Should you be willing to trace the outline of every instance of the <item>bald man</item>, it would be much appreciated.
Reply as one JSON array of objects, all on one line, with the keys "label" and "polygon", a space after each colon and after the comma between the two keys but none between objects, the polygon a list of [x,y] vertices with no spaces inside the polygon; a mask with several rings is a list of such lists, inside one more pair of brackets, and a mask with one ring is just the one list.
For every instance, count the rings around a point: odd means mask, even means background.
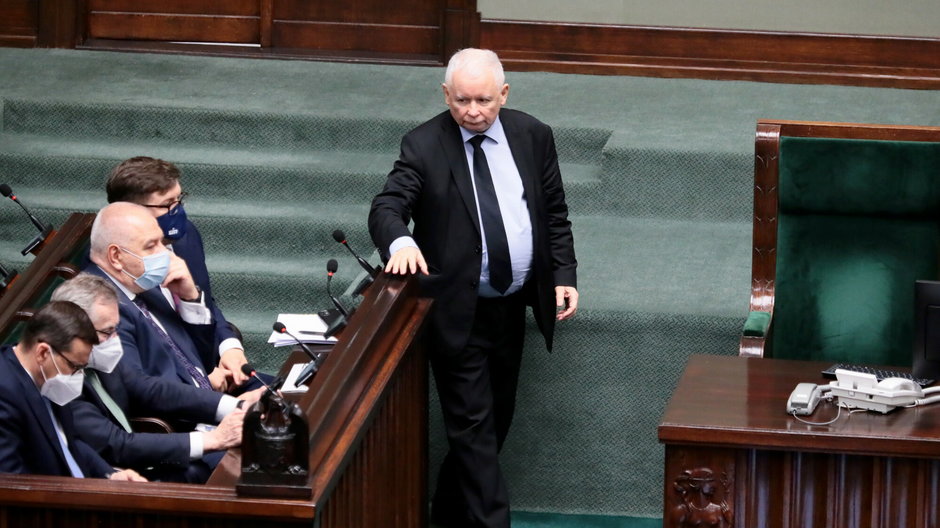
[{"label": "bald man", "polygon": [[210,309],[206,307],[204,294],[194,282],[185,262],[166,248],[163,243],[163,232],[155,218],[145,207],[127,202],[115,202],[100,210],[92,226],[90,256],[91,263],[85,271],[105,277],[117,287],[119,294],[120,325],[118,329],[124,352],[122,362],[147,374],[181,382],[207,390],[224,390],[231,380],[231,374],[218,366],[219,357],[215,345],[215,330]]}]

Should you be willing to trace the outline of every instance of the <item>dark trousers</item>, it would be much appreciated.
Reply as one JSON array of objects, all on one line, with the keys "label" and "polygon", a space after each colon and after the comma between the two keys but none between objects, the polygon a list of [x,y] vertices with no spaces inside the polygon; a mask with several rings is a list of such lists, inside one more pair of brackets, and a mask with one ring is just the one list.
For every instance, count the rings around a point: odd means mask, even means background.
[{"label": "dark trousers", "polygon": [[449,449],[440,469],[432,506],[432,521],[448,527],[509,527],[509,498],[507,488],[499,466],[498,455],[507,435],[512,421],[525,332],[525,305],[523,295],[518,293],[507,297],[494,299],[479,298],[469,342],[462,350],[430,349],[431,364],[442,408]]}]

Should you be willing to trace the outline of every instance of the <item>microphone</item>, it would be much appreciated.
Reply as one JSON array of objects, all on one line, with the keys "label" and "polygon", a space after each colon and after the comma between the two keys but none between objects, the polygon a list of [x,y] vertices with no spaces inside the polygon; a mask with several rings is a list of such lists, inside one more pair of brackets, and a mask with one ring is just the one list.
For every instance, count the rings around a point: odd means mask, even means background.
[{"label": "microphone", "polygon": [[[256,371],[252,365],[247,363],[242,365],[241,369],[242,373],[249,377],[252,377],[259,381],[268,391],[272,396],[282,400],[282,398],[276,391],[273,387],[267,384],[258,376]],[[281,383],[283,383],[283,379],[277,378],[274,383],[275,386],[277,386]]]},{"label": "microphone", "polygon": [[289,332],[284,324],[278,321],[273,324],[273,330],[279,333],[286,334],[297,342],[305,353],[314,361],[318,361],[318,355],[313,352],[301,341],[291,333]]},{"label": "microphone", "polygon": [[301,385],[306,383],[318,370],[319,366],[320,356],[314,353],[301,341],[288,331],[285,325],[278,321],[273,324],[273,330],[279,333],[287,334],[295,341],[312,360],[298,375],[295,385]]},{"label": "microphone", "polygon": [[327,293],[337,310],[346,318],[350,316],[349,312],[345,309],[335,296],[331,293],[331,283],[333,275],[338,271],[338,262],[334,259],[330,259],[327,264]]},{"label": "microphone", "polygon": [[379,269],[373,267],[363,258],[355,252],[347,242],[344,232],[341,230],[335,230],[332,235],[335,241],[345,246],[357,261],[362,268],[369,274],[372,279],[376,278],[379,273]]},{"label": "microphone", "polygon": [[18,199],[8,184],[0,184],[0,194],[9,198],[20,206],[26,213],[33,224],[40,232],[38,236],[20,253],[24,256],[34,249],[45,240],[53,228],[50,224],[45,224],[33,215]]}]

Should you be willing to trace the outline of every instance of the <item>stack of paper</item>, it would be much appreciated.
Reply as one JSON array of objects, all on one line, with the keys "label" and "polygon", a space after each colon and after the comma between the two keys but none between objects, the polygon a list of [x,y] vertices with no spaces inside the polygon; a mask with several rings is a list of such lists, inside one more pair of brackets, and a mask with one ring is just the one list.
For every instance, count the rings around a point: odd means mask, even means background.
[{"label": "stack of paper", "polygon": [[[324,338],[324,333],[327,329],[327,325],[318,314],[279,314],[276,320],[286,326],[287,332],[281,334],[274,330],[267,341],[276,347],[296,345],[295,337],[302,342],[312,344],[333,344],[337,341],[335,337]],[[288,335],[288,332],[294,336]]]}]

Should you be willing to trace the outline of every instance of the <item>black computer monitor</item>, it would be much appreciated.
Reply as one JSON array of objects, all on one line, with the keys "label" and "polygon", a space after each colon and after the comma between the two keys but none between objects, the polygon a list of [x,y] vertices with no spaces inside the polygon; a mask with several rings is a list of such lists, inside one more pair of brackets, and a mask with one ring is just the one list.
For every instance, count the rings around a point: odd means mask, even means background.
[{"label": "black computer monitor", "polygon": [[940,379],[940,281],[917,280],[915,285],[913,357],[913,375],[921,378]]}]

